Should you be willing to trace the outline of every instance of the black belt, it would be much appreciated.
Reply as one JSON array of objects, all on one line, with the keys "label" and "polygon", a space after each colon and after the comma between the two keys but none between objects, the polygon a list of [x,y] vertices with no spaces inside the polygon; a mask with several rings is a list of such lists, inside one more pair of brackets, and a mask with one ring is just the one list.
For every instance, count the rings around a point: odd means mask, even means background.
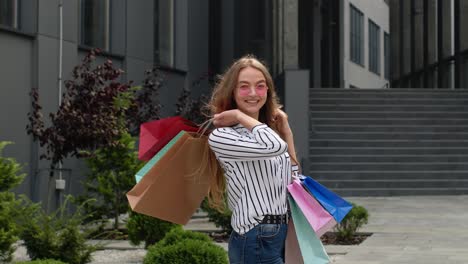
[{"label": "black belt", "polygon": [[287,224],[289,219],[289,215],[287,214],[283,214],[285,215],[265,215],[261,223],[264,224]]}]

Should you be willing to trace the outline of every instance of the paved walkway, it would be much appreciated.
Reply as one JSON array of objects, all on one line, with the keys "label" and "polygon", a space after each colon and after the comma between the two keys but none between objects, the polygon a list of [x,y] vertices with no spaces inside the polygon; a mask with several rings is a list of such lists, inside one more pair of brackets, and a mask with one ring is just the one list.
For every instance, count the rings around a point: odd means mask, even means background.
[{"label": "paved walkway", "polygon": [[[383,263],[396,264],[468,264],[468,196],[421,196],[415,197],[407,196],[405,197],[347,197],[348,200],[365,207],[370,213],[369,223],[360,231],[374,233],[359,246],[326,246],[326,250],[330,255],[332,263],[345,264],[379,264]],[[134,247],[125,241],[109,241],[106,250],[95,252],[93,264],[114,263],[141,263],[146,251],[140,247]],[[194,219],[185,228],[191,230],[202,230],[206,231],[216,229],[212,224],[203,219]],[[16,260],[24,259],[24,248],[19,248],[15,256]],[[224,243],[220,245],[225,248],[228,246]]]},{"label": "paved walkway", "polygon": [[382,263],[443,264],[455,263],[468,264],[468,196],[421,196],[417,197],[358,198],[349,198],[349,200],[363,206],[370,211],[370,222],[361,231],[374,233],[368,239],[358,246],[350,248],[347,254],[335,257],[334,263],[347,264],[378,264]]}]

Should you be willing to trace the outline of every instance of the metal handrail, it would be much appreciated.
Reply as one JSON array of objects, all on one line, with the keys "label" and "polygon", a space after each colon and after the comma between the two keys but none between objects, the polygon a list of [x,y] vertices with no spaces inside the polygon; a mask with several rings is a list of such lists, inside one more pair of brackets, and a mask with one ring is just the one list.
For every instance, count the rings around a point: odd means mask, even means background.
[{"label": "metal handrail", "polygon": [[456,56],[460,55],[461,59],[468,59],[468,49],[465,50],[461,51],[460,50],[459,54],[452,55],[444,58],[442,61],[438,61],[429,65],[418,70],[404,75],[398,79],[395,79],[391,80],[391,87],[396,87],[401,86],[398,84],[409,82],[414,79],[424,75],[426,73],[434,72],[442,68],[455,64]]}]

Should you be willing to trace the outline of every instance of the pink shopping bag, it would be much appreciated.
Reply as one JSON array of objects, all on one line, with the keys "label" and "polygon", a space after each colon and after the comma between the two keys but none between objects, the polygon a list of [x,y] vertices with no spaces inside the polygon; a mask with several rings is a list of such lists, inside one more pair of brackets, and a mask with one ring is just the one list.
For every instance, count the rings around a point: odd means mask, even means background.
[{"label": "pink shopping bag", "polygon": [[317,237],[321,237],[325,233],[333,228],[337,224],[332,215],[325,210],[315,198],[306,191],[299,180],[294,180],[291,184],[287,186],[289,192],[294,200],[297,204],[317,235]]}]

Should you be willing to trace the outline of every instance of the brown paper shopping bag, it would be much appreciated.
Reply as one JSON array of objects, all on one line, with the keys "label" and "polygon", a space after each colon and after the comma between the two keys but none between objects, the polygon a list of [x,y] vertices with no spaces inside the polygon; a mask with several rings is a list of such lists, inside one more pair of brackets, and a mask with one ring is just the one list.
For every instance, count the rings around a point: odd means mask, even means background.
[{"label": "brown paper shopping bag", "polygon": [[202,168],[202,164],[207,162],[204,158],[209,150],[206,136],[200,136],[182,131],[183,134],[174,144],[135,186],[127,194],[127,198],[133,211],[183,225],[187,223],[193,214],[199,207],[204,197],[208,194],[213,167]]}]

